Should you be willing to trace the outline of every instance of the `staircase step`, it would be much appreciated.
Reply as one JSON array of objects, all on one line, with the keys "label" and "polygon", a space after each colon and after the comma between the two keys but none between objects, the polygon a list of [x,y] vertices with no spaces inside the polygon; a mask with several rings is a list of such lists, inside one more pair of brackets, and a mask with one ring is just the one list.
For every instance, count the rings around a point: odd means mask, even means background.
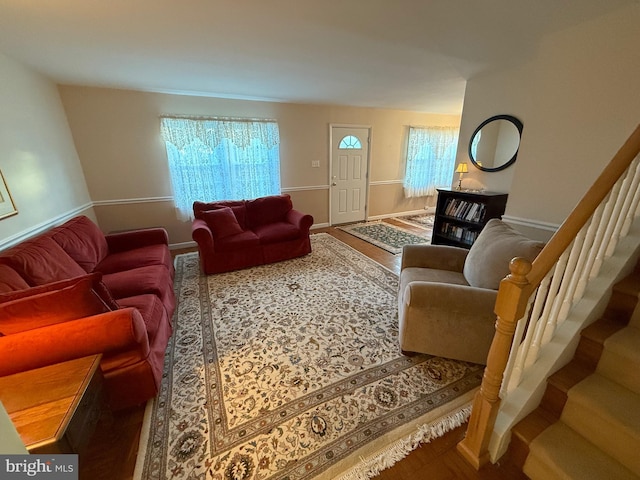
[{"label": "staircase step", "polygon": [[614,285],[611,298],[605,315],[610,318],[621,318],[627,323],[630,316],[638,304],[638,295],[640,292],[640,268]]},{"label": "staircase step", "polygon": [[[601,318],[583,330],[573,360],[568,364],[549,377],[546,389],[539,407],[512,428],[512,439],[509,449],[509,453],[515,464],[521,466],[526,462],[530,465],[539,464],[534,468],[543,473],[535,477],[525,471],[531,478],[559,478],[602,479],[625,478],[640,479],[633,472],[599,449],[561,422],[556,422],[560,417],[567,402],[569,391],[596,371],[596,367],[601,368],[604,376],[617,375],[619,369],[607,364],[614,358],[605,359],[602,367],[598,367],[607,339],[636,322],[640,332],[640,261],[634,272],[614,285],[611,297],[606,310]],[[577,457],[569,467],[556,466],[544,467],[542,463],[540,453],[543,449],[539,444],[547,435],[554,439],[558,431],[562,434],[560,440],[555,439],[557,446],[542,455],[551,458],[569,456],[561,453],[561,448],[565,447],[577,454],[584,450],[585,459]],[[612,356],[622,348],[615,339],[606,355]],[[572,444],[574,436],[586,443],[586,447],[574,448]],[[626,375],[634,375],[640,368],[624,369]],[[534,441],[539,445],[534,448],[539,452],[533,455],[529,454]],[[623,408],[633,412],[640,410],[638,405]],[[623,339],[625,350],[634,340]],[[635,385],[634,380],[623,380],[626,386]],[[640,450],[637,438],[630,443],[638,447],[631,450]],[[578,473],[570,477],[565,473],[576,469]],[[592,415],[590,412],[583,421],[589,422]],[[636,350],[640,350],[640,344],[635,339]],[[624,418],[624,424],[628,423],[630,419]],[[635,391],[635,387],[629,389]]]},{"label": "staircase step", "polygon": [[638,452],[640,445],[640,395],[601,375],[595,373],[573,387],[568,393],[568,399],[561,417],[563,422],[637,475],[640,475],[640,456]]},{"label": "staircase step", "polygon": [[509,446],[509,458],[512,464],[521,469],[529,453],[529,446],[534,439],[548,427],[558,420],[558,417],[551,414],[544,408],[538,407],[514,426],[511,439]]},{"label": "staircase step", "polygon": [[547,381],[547,385],[541,401],[539,405],[548,411],[557,418],[559,418],[566,403],[568,391],[577,384],[595,371],[595,364],[592,366],[579,361],[573,360],[550,376]]},{"label": "staircase step", "polygon": [[530,452],[522,471],[532,480],[565,480],[570,479],[583,480],[587,479],[594,480],[636,480],[640,478],[611,457],[606,454],[562,422],[556,422],[539,435],[530,445]]},{"label": "staircase step", "polygon": [[582,330],[579,344],[574,356],[575,360],[582,362],[595,368],[600,358],[604,347],[604,343],[606,339],[615,333],[626,327],[626,320],[622,320],[619,317],[615,318],[601,318]]},{"label": "staircase step", "polygon": [[632,327],[628,327],[616,333],[606,340],[604,350],[597,368],[598,373],[608,378],[613,380],[640,395],[640,329]]}]

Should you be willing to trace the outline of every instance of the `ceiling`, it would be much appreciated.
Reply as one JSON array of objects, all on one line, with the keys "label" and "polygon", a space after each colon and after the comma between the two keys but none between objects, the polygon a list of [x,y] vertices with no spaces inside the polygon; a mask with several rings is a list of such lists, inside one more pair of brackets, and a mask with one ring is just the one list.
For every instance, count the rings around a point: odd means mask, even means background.
[{"label": "ceiling", "polygon": [[461,111],[466,79],[530,59],[544,35],[590,20],[638,0],[211,0],[0,0],[0,51],[47,76],[57,83],[245,99],[390,108],[459,115]]}]

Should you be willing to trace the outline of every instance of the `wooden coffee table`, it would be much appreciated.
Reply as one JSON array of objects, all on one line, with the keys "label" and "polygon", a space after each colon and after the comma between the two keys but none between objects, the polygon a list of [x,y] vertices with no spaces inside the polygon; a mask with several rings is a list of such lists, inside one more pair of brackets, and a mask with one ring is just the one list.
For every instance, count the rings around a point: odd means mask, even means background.
[{"label": "wooden coffee table", "polygon": [[103,380],[99,365],[101,354],[78,359],[23,372],[0,378],[0,398],[30,454],[80,453],[88,443],[93,433],[102,408],[102,386]]}]

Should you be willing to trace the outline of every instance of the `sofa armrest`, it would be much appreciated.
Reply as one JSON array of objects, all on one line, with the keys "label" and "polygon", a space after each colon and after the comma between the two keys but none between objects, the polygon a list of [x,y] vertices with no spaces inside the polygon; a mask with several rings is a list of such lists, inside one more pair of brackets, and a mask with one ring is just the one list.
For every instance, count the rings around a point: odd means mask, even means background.
[{"label": "sofa armrest", "polygon": [[418,244],[414,245],[405,245],[403,248],[401,269],[412,267],[418,267],[459,272],[463,272],[464,263],[468,254],[468,250],[460,247],[441,245],[431,245]]},{"label": "sofa armrest", "polygon": [[195,219],[192,224],[192,238],[198,245],[200,251],[212,253],[214,250],[214,244],[213,235],[210,229],[204,220],[199,219]]},{"label": "sofa armrest", "polygon": [[0,337],[0,377],[24,371],[99,353],[113,354],[132,349],[140,350],[143,357],[147,356],[149,352],[148,337],[144,322],[139,312],[133,308],[125,308],[119,310],[43,327]]},{"label": "sofa armrest", "polygon": [[308,234],[314,220],[312,216],[308,214],[306,214],[294,209],[292,209],[287,212],[286,221],[294,225],[303,233]]},{"label": "sofa armrest", "polygon": [[157,227],[155,228],[141,229],[109,234],[105,236],[109,251],[112,253],[130,250],[156,244],[163,244],[168,245],[168,232],[163,228]]}]

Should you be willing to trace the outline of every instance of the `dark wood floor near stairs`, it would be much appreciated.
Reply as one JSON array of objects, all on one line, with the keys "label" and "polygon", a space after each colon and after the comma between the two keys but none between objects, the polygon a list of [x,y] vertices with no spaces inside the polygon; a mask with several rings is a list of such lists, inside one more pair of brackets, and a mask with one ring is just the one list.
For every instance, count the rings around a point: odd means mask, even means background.
[{"label": "dark wood floor near stairs", "polygon": [[[379,475],[377,480],[519,480],[528,478],[507,459],[503,459],[495,465],[490,464],[477,471],[465,462],[456,449],[457,443],[464,438],[466,424],[419,448],[407,457]],[[143,406],[112,414],[104,411],[96,432],[86,452],[80,456],[80,480],[130,480],[133,476],[140,434],[144,413]],[[401,256],[392,254],[335,228],[316,229],[312,233],[326,232],[346,243],[393,271],[399,274]],[[404,228],[414,228],[402,223],[398,223]],[[387,222],[394,223],[393,219]]]}]

